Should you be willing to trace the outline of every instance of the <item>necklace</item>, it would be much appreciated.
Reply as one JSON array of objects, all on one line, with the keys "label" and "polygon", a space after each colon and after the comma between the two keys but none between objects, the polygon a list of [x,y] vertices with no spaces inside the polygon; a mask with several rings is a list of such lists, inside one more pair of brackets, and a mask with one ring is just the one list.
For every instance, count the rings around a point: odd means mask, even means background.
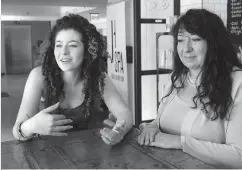
[{"label": "necklace", "polygon": [[201,82],[198,82],[196,78],[195,79],[190,77],[190,75],[188,75],[187,78],[188,84],[194,87],[197,86],[199,86],[197,85]]}]

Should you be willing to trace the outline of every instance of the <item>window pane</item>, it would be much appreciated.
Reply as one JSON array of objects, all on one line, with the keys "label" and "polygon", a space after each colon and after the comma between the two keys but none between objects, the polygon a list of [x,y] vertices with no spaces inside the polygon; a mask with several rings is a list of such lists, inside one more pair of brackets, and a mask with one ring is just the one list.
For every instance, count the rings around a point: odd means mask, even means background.
[{"label": "window pane", "polygon": [[141,0],[141,18],[163,18],[169,16],[173,16],[174,12],[174,4],[173,0]]},{"label": "window pane", "polygon": [[170,35],[160,35],[158,38],[158,50],[157,48],[158,56],[159,56],[158,59],[159,65],[158,63],[158,68],[167,69],[172,69],[173,67],[173,37]]},{"label": "window pane", "polygon": [[160,74],[159,77],[159,86],[158,90],[159,98],[158,96],[159,103],[161,100],[161,99],[164,95],[164,89],[166,85],[170,82],[170,74]]},{"label": "window pane", "polygon": [[[157,106],[157,88],[156,75],[145,75],[147,76],[142,76],[142,80],[141,78],[142,84],[142,121],[154,119],[156,118],[157,114],[158,107]],[[170,74],[163,74],[159,75],[159,87],[158,91],[159,97],[158,96],[159,103],[164,93],[165,84],[166,86],[169,82],[170,80]]]},{"label": "window pane", "polygon": [[164,32],[166,31],[166,25],[164,24],[141,24],[141,64],[141,70],[156,70],[156,39],[157,33]]},{"label": "window pane", "polygon": [[155,119],[157,114],[157,88],[156,75],[152,75],[148,76],[142,76],[141,80],[142,84],[142,121],[146,120]]}]

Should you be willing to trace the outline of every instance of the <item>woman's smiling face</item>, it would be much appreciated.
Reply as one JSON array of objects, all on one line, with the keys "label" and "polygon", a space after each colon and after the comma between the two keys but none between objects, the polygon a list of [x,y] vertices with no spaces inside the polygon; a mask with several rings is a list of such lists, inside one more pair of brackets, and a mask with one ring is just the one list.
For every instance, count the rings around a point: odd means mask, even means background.
[{"label": "woman's smiling face", "polygon": [[57,33],[55,41],[54,53],[56,61],[58,65],[62,71],[70,71],[78,69],[80,69],[81,66],[84,58],[84,45],[82,40],[83,38],[81,34],[73,29],[68,29],[66,30],[61,30],[61,31]]},{"label": "woman's smiling face", "polygon": [[196,70],[200,71],[203,66],[206,57],[207,51],[207,42],[199,36],[195,34],[191,34],[185,30],[179,30],[177,39],[178,37],[177,51],[180,59],[183,64],[189,69]]}]

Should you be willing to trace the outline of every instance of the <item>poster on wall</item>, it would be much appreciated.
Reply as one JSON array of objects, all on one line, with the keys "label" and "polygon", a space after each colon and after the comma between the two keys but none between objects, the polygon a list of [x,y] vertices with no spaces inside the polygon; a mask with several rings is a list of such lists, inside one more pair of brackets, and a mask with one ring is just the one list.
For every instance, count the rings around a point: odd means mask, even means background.
[{"label": "poster on wall", "polygon": [[228,0],[227,9],[227,27],[232,41],[236,49],[237,54],[242,64],[242,0]]},{"label": "poster on wall", "polygon": [[108,24],[107,31],[107,43],[108,51],[110,55],[110,60],[108,60],[108,74],[116,87],[116,88],[122,97],[126,104],[128,104],[128,84],[127,80],[128,80],[127,74],[126,45],[125,21],[125,2],[123,1],[118,3],[112,4],[107,6],[107,20]]}]

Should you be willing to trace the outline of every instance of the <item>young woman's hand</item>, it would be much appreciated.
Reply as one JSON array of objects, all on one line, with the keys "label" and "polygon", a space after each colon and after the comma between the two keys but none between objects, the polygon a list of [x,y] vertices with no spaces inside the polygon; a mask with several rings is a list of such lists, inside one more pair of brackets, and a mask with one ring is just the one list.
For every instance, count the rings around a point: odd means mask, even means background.
[{"label": "young woman's hand", "polygon": [[150,142],[154,141],[155,136],[159,131],[158,127],[156,125],[152,124],[149,124],[145,125],[142,129],[140,128],[142,131],[140,135],[138,137],[138,143],[141,145],[149,145],[150,143]]},{"label": "young woman's hand", "polygon": [[101,136],[104,142],[109,145],[115,145],[120,142],[123,138],[125,134],[124,126],[125,124],[125,120],[119,121],[119,119],[116,123],[116,125],[112,128],[114,129],[105,128],[101,130],[100,129]]},{"label": "young woman's hand", "polygon": [[55,114],[51,114],[51,112],[52,112],[58,108],[59,104],[59,102],[49,107],[45,109],[44,109],[31,118],[32,120],[33,133],[36,133],[42,135],[61,136],[67,136],[67,133],[63,132],[64,131],[73,128],[73,127],[69,125],[65,125],[70,123],[73,121],[70,119],[65,119],[67,118],[63,115]]}]

